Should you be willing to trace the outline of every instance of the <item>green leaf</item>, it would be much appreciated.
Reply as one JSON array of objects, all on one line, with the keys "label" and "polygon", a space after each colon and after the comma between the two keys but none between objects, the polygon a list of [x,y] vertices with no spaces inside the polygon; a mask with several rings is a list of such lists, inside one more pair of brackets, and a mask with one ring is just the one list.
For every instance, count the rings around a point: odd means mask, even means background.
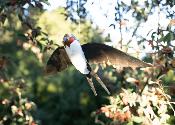
[{"label": "green leaf", "polygon": [[43,37],[38,41],[43,45],[47,45],[48,41],[49,41],[48,38],[44,37]]},{"label": "green leaf", "polygon": [[169,70],[164,78],[164,79],[166,82],[167,83],[174,81],[175,81],[175,74],[173,70]]},{"label": "green leaf", "polygon": [[21,15],[19,13],[18,16],[19,20],[23,22],[23,19]]},{"label": "green leaf", "polygon": [[25,41],[29,40],[28,39],[25,35],[21,33],[17,33],[17,35],[21,40]]},{"label": "green leaf", "polygon": [[151,36],[152,40],[154,40],[155,36],[155,34],[158,34],[155,32],[153,32]]},{"label": "green leaf", "polygon": [[132,121],[126,124],[127,125],[134,125]]},{"label": "green leaf", "polygon": [[144,120],[143,119],[142,117],[134,116],[133,118],[132,116],[132,121],[134,121],[136,123],[140,123]]},{"label": "green leaf", "polygon": [[169,32],[163,39],[163,41],[165,41],[169,42],[175,39],[174,34],[175,33]]},{"label": "green leaf", "polygon": [[40,49],[41,50],[45,49],[44,48],[43,44],[40,43],[42,42],[38,42],[38,46]]}]

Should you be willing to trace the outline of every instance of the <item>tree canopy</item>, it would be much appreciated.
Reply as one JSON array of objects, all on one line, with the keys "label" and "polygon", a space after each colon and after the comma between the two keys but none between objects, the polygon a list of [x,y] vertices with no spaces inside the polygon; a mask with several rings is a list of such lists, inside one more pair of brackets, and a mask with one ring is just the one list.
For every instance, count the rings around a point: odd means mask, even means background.
[{"label": "tree canopy", "polygon": [[[55,125],[78,124],[82,125],[97,124],[105,125],[120,124],[134,125],[136,124],[157,125],[168,124],[173,125],[175,122],[174,100],[175,88],[175,56],[174,52],[175,48],[175,0],[145,0],[141,1],[135,0],[131,0],[128,4],[126,1],[118,0],[111,3],[115,5],[112,12],[103,11],[105,6],[99,5],[105,17],[109,19],[109,15],[113,15],[113,23],[109,24],[109,28],[112,28],[119,37],[118,41],[111,41],[110,33],[105,37],[104,32],[98,25],[94,25],[94,21],[90,12],[86,5],[92,6],[98,2],[94,0],[89,1],[85,0],[65,0],[66,6],[50,11],[45,10],[44,6],[49,4],[49,0],[0,0],[0,95],[0,124],[9,125]],[[135,45],[140,47],[138,51],[136,48],[134,56],[139,55],[140,51],[150,48],[152,53],[144,53],[145,57],[142,59],[147,62],[151,63],[156,67],[135,70],[125,69],[119,71],[111,67],[100,66],[98,72],[112,93],[109,97],[97,84],[99,96],[95,98],[89,87],[85,78],[77,71],[71,67],[62,72],[49,76],[45,76],[44,71],[44,67],[50,55],[58,46],[62,46],[62,37],[69,32],[75,34],[82,44],[93,42],[99,42],[109,44],[117,43],[117,47],[126,52]],[[143,27],[150,27],[149,21],[151,16],[155,16],[155,20],[158,24],[150,30],[143,31]],[[165,19],[169,21],[168,25],[164,25],[161,16],[163,12]],[[98,66],[92,65],[94,71]],[[128,25],[128,22],[132,22],[134,25]],[[124,38],[128,35],[128,39]],[[103,0],[98,1],[103,3]]]}]

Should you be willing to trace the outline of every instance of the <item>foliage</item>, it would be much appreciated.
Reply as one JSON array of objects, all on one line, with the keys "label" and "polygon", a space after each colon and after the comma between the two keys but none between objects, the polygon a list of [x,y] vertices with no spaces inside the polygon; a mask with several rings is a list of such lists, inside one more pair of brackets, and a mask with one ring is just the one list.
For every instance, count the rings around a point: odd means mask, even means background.
[{"label": "foliage", "polygon": [[[175,80],[174,71],[174,53],[175,47],[172,43],[172,40],[174,40],[174,32],[171,38],[171,31],[167,34],[162,36],[162,32],[158,40],[157,37],[158,33],[152,33],[152,40],[148,41],[150,46],[157,51],[151,55],[153,59],[153,64],[157,65],[156,69],[147,69],[142,72],[138,72],[134,73],[128,72],[122,77],[127,81],[121,81],[123,84],[128,82],[130,83],[134,83],[135,85],[131,87],[123,88],[117,95],[110,98],[110,105],[106,105],[97,110],[95,117],[96,117],[96,123],[102,124],[126,124],[130,125],[135,124],[157,125],[168,124],[174,124],[175,117],[174,116],[174,78]],[[105,114],[105,116],[110,120],[101,120],[101,114]]]},{"label": "foliage", "polygon": [[[74,1],[76,0],[67,0],[67,6],[51,12],[44,12],[43,5],[49,4],[47,0],[0,0],[0,22],[1,26],[0,33],[1,38],[0,43],[0,96],[0,124],[28,124],[32,125],[39,124],[45,125],[80,124],[86,125],[95,123],[104,125],[113,124],[126,124],[130,125],[135,124],[153,124],[157,125],[162,124],[174,124],[175,120],[174,113],[175,75],[174,71],[175,65],[175,59],[174,55],[175,47],[175,27],[174,12],[172,8],[174,7],[174,1],[169,0],[163,1],[155,0],[151,1],[147,0],[143,1],[132,0],[130,5],[126,4],[120,0],[117,0],[115,10],[114,17],[115,23],[110,25],[120,30],[121,35],[120,48],[124,47],[123,41],[123,29],[128,32],[132,32],[132,37],[125,45],[127,48],[135,41],[131,40],[134,36],[137,40],[138,44],[147,44],[155,52],[147,55],[146,59],[156,67],[133,71],[128,69],[118,72],[110,67],[104,69],[103,79],[113,93],[109,98],[109,105],[102,90],[98,89],[100,97],[94,97],[85,79],[76,71],[72,67],[54,76],[45,77],[43,72],[45,63],[49,55],[57,46],[61,45],[62,37],[66,32],[72,32],[79,38],[82,43],[93,42],[104,42],[106,39],[102,37],[102,33],[98,28],[94,28],[86,17],[88,16],[88,12],[84,6],[89,1],[85,0]],[[145,36],[140,36],[137,30],[148,20],[149,16],[154,13],[157,8],[159,17],[160,12],[165,12],[167,17],[170,21],[169,25],[165,28],[161,27],[158,19],[158,29],[153,29]],[[127,13],[132,13],[132,18],[134,18],[137,26],[131,27],[123,27],[127,21],[125,17]],[[89,116],[93,110],[92,114],[93,118]]]},{"label": "foliage", "polygon": [[[123,29],[123,25],[127,25],[124,23],[129,20],[125,15],[131,12],[133,17],[137,23],[134,29],[126,27],[126,31],[130,30],[132,32],[132,38],[128,40],[126,45],[132,44],[132,40],[133,36],[139,39],[138,44],[148,43],[156,53],[151,54],[152,62],[156,67],[155,69],[147,69],[143,72],[134,72],[125,71],[120,75],[121,79],[117,79],[116,83],[121,85],[117,85],[118,90],[117,94],[109,99],[112,104],[102,107],[94,114],[96,123],[104,125],[105,124],[156,124],[154,125],[163,124],[173,124],[174,122],[174,77],[174,52],[175,48],[174,43],[175,38],[174,27],[174,12],[172,8],[174,7],[174,1],[161,1],[157,0],[153,1],[138,1],[132,0],[130,5],[126,4],[123,1],[117,0],[115,10],[115,23],[110,25],[114,27],[115,30],[120,29],[121,39],[119,42],[121,48],[124,46],[122,42],[124,42],[122,33]],[[137,32],[141,25],[147,21],[150,15],[154,14],[156,9],[159,17],[157,29],[153,29],[148,32],[147,36],[140,36]],[[166,13],[166,17],[170,19],[169,25],[165,28],[161,27],[160,20],[160,13],[162,12]],[[125,84],[127,84],[131,82],[136,85],[129,87]],[[104,115],[102,118],[101,114],[105,114],[105,117],[111,120],[104,119]],[[77,4],[75,1],[71,3]],[[117,73],[112,72],[113,75]],[[122,87],[126,88],[121,90]],[[83,2],[88,2],[87,0]],[[111,71],[108,73],[111,74]]]},{"label": "foliage", "polygon": [[[143,70],[136,72],[125,71],[122,75],[123,75],[122,83],[119,87],[119,91],[116,95],[109,98],[110,102],[110,105],[106,105],[102,107],[94,113],[95,121],[100,124],[104,125],[113,124],[123,124],[132,125],[136,124],[151,125],[174,124],[175,119],[174,100],[174,85],[175,79],[174,64],[175,60],[174,55],[175,47],[173,43],[175,39],[175,34],[169,29],[173,26],[171,22],[174,20],[171,20],[170,24],[166,30],[158,29],[158,32],[153,32],[151,35],[151,40],[147,41],[150,46],[156,52],[149,55],[152,57],[153,63],[156,67],[152,68],[144,68]],[[109,120],[100,120],[105,116]],[[132,85],[126,85],[127,84],[134,84]]]},{"label": "foliage", "polygon": [[[31,27],[26,26],[26,23],[21,22],[15,12],[8,15],[12,18],[6,20],[3,25],[1,30],[0,53],[1,56],[0,61],[0,75],[1,87],[0,91],[1,95],[0,116],[0,120],[2,124],[28,124],[32,125],[39,124],[45,125],[43,124],[69,124],[71,120],[72,124],[93,124],[93,119],[90,118],[90,112],[98,108],[101,103],[108,102],[100,96],[98,100],[93,99],[93,94],[86,83],[86,79],[81,76],[78,72],[71,68],[52,77],[50,76],[44,76],[44,66],[47,60],[50,53],[58,46],[57,37],[59,34],[59,41],[62,41],[62,34],[69,32],[73,32],[78,34],[78,32],[75,25],[72,26],[70,22],[64,20],[65,16],[58,14],[64,10],[59,9],[49,13],[47,12],[42,14],[37,9],[33,8],[29,8],[30,15],[32,15],[32,19],[29,19]],[[88,42],[95,37],[103,41],[103,39],[100,34],[96,29],[92,29],[91,24],[87,22],[82,24],[80,28],[83,35],[79,35],[83,42]],[[46,18],[49,20],[45,20],[46,16],[52,15],[55,17],[54,21],[57,20],[54,24],[52,21],[52,18]],[[64,28],[57,28],[62,26],[67,24],[68,28],[66,28],[64,32],[62,32]],[[30,106],[30,109],[26,108],[26,106]],[[74,118],[73,122],[71,117],[75,117]],[[50,29],[46,29],[48,25]],[[39,13],[43,15],[39,16]],[[54,34],[56,35],[50,38]]]},{"label": "foliage", "polygon": [[[25,97],[23,97],[23,93],[26,88],[25,82],[24,79],[10,79],[1,78],[1,92],[0,111],[1,112],[0,119],[0,124],[9,124],[13,123],[13,125],[21,125],[25,124],[36,125],[38,121],[35,121],[34,117],[33,119],[33,114],[32,114],[35,109],[35,103],[31,101],[30,101]],[[4,59],[3,59],[4,61],[6,60]],[[2,57],[1,60],[2,62]],[[3,73],[2,71],[1,73]]]}]

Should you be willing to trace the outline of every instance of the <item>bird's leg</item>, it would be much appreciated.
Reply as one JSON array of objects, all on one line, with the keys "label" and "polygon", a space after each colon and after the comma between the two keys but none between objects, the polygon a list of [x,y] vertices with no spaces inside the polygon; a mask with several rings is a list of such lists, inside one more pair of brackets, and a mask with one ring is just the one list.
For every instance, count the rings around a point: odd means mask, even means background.
[{"label": "bird's leg", "polygon": [[110,96],[110,93],[106,86],[105,85],[99,77],[95,72],[91,71],[91,75],[95,77],[95,78],[105,90]]},{"label": "bird's leg", "polygon": [[97,96],[97,94],[92,80],[92,77],[87,77],[89,76],[86,77],[89,84],[95,96]]}]

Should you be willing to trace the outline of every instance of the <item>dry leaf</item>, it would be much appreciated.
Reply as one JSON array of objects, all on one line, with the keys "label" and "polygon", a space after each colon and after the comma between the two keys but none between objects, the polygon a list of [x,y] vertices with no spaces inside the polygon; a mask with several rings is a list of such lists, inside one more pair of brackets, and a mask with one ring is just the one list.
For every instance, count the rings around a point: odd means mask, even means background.
[{"label": "dry leaf", "polygon": [[173,25],[171,26],[175,25],[175,19],[174,19],[170,20],[170,21],[169,25]]}]

